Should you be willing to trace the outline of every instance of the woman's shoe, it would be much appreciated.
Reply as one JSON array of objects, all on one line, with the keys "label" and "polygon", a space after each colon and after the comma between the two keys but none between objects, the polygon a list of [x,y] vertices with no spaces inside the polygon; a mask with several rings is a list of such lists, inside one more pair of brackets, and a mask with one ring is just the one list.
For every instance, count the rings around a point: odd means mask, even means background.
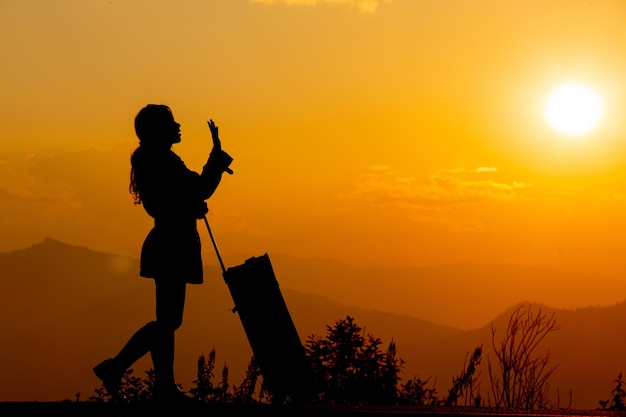
[{"label": "woman's shoe", "polygon": [[102,382],[102,384],[111,398],[112,401],[117,402],[121,402],[125,401],[125,397],[121,394],[121,379],[123,374],[116,365],[114,359],[107,359],[94,367],[93,370],[95,374]]}]

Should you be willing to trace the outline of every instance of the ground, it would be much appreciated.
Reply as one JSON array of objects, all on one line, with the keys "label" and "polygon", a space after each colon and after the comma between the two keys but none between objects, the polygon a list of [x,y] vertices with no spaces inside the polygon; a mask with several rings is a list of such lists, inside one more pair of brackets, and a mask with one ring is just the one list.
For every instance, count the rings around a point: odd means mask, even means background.
[{"label": "ground", "polygon": [[237,405],[194,404],[182,407],[178,406],[165,407],[149,403],[119,404],[87,402],[0,402],[0,413],[3,417],[34,416],[40,417],[53,416],[76,417],[116,417],[158,415],[172,411],[176,416],[247,417],[355,417],[361,416],[372,417],[402,416],[439,417],[465,416],[470,417],[513,417],[519,415],[536,417],[563,416],[585,417],[589,416],[612,417],[626,417],[626,412],[602,410],[570,410],[566,409],[548,410],[518,410],[487,408],[459,407],[405,407],[401,406],[391,407],[329,406],[275,406],[267,404]]}]

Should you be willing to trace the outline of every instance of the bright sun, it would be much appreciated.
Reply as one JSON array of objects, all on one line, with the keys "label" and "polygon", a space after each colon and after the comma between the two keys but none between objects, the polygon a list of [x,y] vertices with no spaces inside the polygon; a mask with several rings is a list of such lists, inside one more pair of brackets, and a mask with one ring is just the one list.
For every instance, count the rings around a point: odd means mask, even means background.
[{"label": "bright sun", "polygon": [[544,115],[549,125],[557,132],[563,135],[571,137],[579,137],[591,132],[601,121],[604,111],[604,104],[602,98],[596,90],[582,84],[576,83],[567,83],[558,86],[552,91],[545,102],[544,111]]}]

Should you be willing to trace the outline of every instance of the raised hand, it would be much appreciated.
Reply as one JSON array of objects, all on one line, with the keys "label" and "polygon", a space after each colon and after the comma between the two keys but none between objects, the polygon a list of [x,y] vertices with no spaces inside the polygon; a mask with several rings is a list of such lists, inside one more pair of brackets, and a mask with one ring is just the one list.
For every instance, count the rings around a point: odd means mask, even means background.
[{"label": "raised hand", "polygon": [[215,150],[221,150],[221,142],[219,138],[219,134],[217,125],[216,125],[212,119],[208,121],[208,125],[211,132],[213,142],[213,146]]},{"label": "raised hand", "polygon": [[[210,129],[213,141],[213,151],[221,151],[221,142],[219,138],[219,134],[217,126],[211,118],[208,122],[208,125]],[[233,174],[233,172],[228,166],[232,161],[232,157],[226,153],[222,151],[225,158],[228,158],[224,171],[229,174]]]}]

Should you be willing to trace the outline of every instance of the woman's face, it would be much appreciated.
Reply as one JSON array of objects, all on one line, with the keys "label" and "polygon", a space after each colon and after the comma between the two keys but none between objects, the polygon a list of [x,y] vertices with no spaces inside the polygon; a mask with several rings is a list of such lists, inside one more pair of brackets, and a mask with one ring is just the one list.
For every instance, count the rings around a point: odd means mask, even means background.
[{"label": "woman's face", "polygon": [[169,144],[173,144],[181,142],[180,124],[176,122],[174,118],[172,113],[168,112],[166,116],[164,116],[163,125],[159,127],[161,139],[165,142]]}]

